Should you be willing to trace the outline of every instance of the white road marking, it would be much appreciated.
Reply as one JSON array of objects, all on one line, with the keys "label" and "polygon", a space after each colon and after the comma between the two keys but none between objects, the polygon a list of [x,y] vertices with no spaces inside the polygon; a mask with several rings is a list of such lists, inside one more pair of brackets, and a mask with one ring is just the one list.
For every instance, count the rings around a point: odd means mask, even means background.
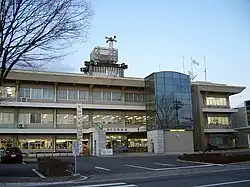
[{"label": "white road marking", "polygon": [[125,166],[130,167],[141,169],[150,170],[151,171],[155,171],[155,169],[153,168],[151,168],[140,166],[135,165],[125,164]]},{"label": "white road marking", "polygon": [[111,171],[111,170],[106,168],[95,166],[96,169],[107,171]]},{"label": "white road marking", "polygon": [[139,185],[131,184],[127,184],[122,182],[120,183],[114,183],[100,184],[90,185],[76,186],[79,187],[106,187],[110,186],[111,187],[135,187]]},{"label": "white road marking", "polygon": [[152,163],[156,165],[167,166],[175,166],[171,164],[160,163]]},{"label": "white road marking", "polygon": [[177,159],[178,162],[188,163],[201,164],[205,165],[210,164],[220,166],[224,165],[222,164],[217,164],[211,163],[199,162],[191,161],[181,160]]},{"label": "white road marking", "polygon": [[240,181],[233,181],[229,182],[217,183],[204,185],[194,186],[195,187],[207,187],[220,186],[234,184],[245,183],[250,182],[250,180],[242,180]]},{"label": "white road marking", "polygon": [[171,170],[186,169],[193,168],[197,168],[208,167],[215,166],[211,164],[207,164],[209,165],[200,165],[196,166],[198,165],[194,166],[188,166],[180,167],[166,168],[162,168],[154,169],[154,171],[158,171]]},{"label": "white road marking", "polygon": [[40,172],[35,169],[33,169],[31,170],[35,173],[41,178],[45,179],[46,177],[40,173]]},{"label": "white road marking", "polygon": [[200,168],[207,167],[218,166],[216,165],[211,164],[203,165],[187,166],[180,167],[176,167],[168,168],[170,167],[166,168],[153,168],[145,167],[141,166],[133,165],[126,164],[125,166],[130,167],[141,169],[143,169],[153,171],[157,171],[172,170],[184,169],[195,168]]}]

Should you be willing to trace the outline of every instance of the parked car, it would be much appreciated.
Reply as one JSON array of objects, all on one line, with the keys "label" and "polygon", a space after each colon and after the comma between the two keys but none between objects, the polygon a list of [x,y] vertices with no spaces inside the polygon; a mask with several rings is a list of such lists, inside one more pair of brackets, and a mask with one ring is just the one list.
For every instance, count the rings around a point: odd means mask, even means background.
[{"label": "parked car", "polygon": [[1,156],[1,162],[2,164],[9,163],[21,163],[23,162],[23,158],[21,150],[17,147],[9,147],[11,148],[6,148],[6,149]]}]

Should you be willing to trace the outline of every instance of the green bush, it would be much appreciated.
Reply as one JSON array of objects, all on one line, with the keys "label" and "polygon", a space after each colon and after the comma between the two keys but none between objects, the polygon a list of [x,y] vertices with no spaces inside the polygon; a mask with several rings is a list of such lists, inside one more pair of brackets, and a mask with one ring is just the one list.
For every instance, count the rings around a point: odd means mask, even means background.
[{"label": "green bush", "polygon": [[42,158],[38,158],[38,166],[39,172],[40,172],[47,177],[55,177],[66,176],[70,174],[70,173],[67,171],[72,169],[71,168],[72,162],[70,162],[66,160],[61,160],[60,158],[44,157]]},{"label": "green bush", "polygon": [[234,154],[216,153],[202,153],[198,154],[184,154],[179,156],[178,158],[181,160],[191,161],[200,162],[210,163],[223,164],[239,162],[250,161],[250,154]]}]

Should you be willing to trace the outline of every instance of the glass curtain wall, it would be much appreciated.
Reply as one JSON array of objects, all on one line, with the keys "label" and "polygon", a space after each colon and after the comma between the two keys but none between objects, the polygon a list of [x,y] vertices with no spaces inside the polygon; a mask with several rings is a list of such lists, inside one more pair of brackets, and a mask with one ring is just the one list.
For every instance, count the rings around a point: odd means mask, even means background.
[{"label": "glass curtain wall", "polygon": [[148,130],[159,129],[182,128],[187,129],[192,128],[192,110],[191,101],[190,80],[189,76],[181,73],[175,72],[156,72],[145,78],[147,91],[146,92],[146,106],[147,114],[150,118],[147,123]]}]

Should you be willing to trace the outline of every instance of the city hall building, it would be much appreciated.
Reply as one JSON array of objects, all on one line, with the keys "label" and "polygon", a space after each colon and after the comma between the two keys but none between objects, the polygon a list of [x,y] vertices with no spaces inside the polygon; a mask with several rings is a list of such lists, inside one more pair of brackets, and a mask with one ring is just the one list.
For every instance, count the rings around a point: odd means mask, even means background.
[{"label": "city hall building", "polygon": [[128,68],[126,64],[118,64],[118,54],[112,63],[108,62],[107,48],[95,47],[90,56],[90,61],[86,61],[81,73],[68,73],[12,70],[0,91],[0,147],[17,146],[24,152],[45,152],[72,151],[72,141],[81,139],[82,143],[88,146],[92,153],[97,145],[93,145],[93,133],[97,130],[105,133],[104,143],[106,147],[116,150],[125,144],[130,152],[152,152],[156,153],[171,152],[190,152],[203,149],[208,142],[229,147],[235,146],[234,136],[238,132],[232,128],[231,115],[238,109],[230,109],[229,96],[244,91],[244,87],[231,86],[200,82],[190,82],[190,76],[182,73],[169,71],[155,72],[144,78],[136,78],[124,77],[124,71]]}]

